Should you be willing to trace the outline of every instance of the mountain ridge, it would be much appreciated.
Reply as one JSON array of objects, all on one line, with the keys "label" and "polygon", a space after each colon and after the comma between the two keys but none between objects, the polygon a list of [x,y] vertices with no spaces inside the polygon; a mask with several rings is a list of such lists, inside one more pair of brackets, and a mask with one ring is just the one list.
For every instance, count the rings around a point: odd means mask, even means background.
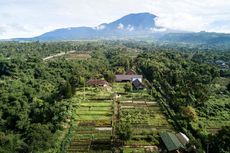
[{"label": "mountain ridge", "polygon": [[109,23],[104,23],[94,27],[80,26],[82,27],[74,27],[62,28],[51,31],[35,37],[29,38],[16,38],[11,40],[43,40],[47,41],[52,40],[69,40],[90,39],[95,39],[112,37],[127,36],[139,35],[148,34],[152,32],[153,32],[154,28],[157,29],[161,29],[155,25],[155,21],[156,15],[145,12],[143,13],[134,13],[126,15],[121,18]]},{"label": "mountain ridge", "polygon": [[68,41],[81,40],[114,39],[126,39],[124,38],[131,39],[140,38],[144,37],[160,41],[178,42],[199,43],[230,43],[230,34],[213,33],[201,32],[189,32],[177,30],[173,30],[168,28],[157,26],[155,21],[157,17],[156,15],[146,12],[142,13],[132,13],[124,16],[112,22],[108,23],[103,23],[97,26],[93,27],[82,26],[80,27],[74,27],[62,28],[51,31],[35,37],[29,38],[18,38],[8,39],[11,41]]}]

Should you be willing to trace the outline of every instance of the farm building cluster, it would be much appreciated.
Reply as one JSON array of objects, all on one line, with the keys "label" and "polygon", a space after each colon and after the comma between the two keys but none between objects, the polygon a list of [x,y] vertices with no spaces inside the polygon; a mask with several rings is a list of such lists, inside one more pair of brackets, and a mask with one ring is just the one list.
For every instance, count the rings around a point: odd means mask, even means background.
[{"label": "farm building cluster", "polygon": [[[188,137],[182,133],[177,133],[168,121],[165,115],[162,111],[160,105],[156,102],[154,98],[147,93],[147,90],[140,90],[145,88],[143,81],[143,76],[138,74],[132,70],[128,70],[123,74],[115,74],[114,83],[110,83],[103,79],[91,79],[87,81],[87,86],[91,86],[83,90],[82,93],[86,92],[86,99],[90,99],[81,103],[81,107],[78,111],[79,128],[78,129],[79,136],[83,137],[88,135],[91,137],[87,139],[87,144],[82,144],[82,139],[74,141],[69,150],[74,150],[76,146],[82,150],[86,145],[90,151],[96,148],[102,148],[106,146],[106,150],[110,150],[115,144],[118,145],[115,150],[121,149],[128,153],[131,152],[149,152],[186,153],[190,148],[186,148],[189,141]],[[120,144],[115,130],[112,125],[115,125],[120,119],[125,123],[130,124],[132,132],[132,138]],[[123,85],[131,83],[133,88],[137,91],[131,92],[126,92]],[[93,88],[91,87],[110,88],[110,92],[105,92],[105,90],[92,90],[97,93],[90,93]],[[113,93],[119,93],[113,100],[109,99]],[[110,139],[114,140],[112,145],[108,143]],[[86,128],[90,125],[90,130]],[[104,94],[100,94],[101,91]],[[92,97],[87,97],[88,96],[94,96]]]},{"label": "farm building cluster", "polygon": [[[143,79],[143,76],[141,75],[136,74],[136,72],[132,70],[127,70],[125,74],[116,74],[115,77],[115,81],[118,82],[131,82],[134,88],[135,89],[137,90],[144,89],[144,84],[142,83]],[[104,80],[100,79],[91,79],[87,81],[87,85],[89,86],[100,87],[104,87],[106,88],[111,87],[111,84]]]}]

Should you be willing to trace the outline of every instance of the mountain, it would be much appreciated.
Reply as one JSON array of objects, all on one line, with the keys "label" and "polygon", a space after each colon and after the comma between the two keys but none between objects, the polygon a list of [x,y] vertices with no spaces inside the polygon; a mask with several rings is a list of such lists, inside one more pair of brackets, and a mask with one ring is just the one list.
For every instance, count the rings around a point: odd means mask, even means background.
[{"label": "mountain", "polygon": [[156,27],[155,22],[155,20],[156,16],[152,14],[148,13],[140,13],[138,14],[130,14],[119,19],[111,23],[107,24],[103,24],[98,27],[100,27],[105,28],[102,30],[118,30],[133,31],[142,30],[140,31],[146,30],[150,30],[152,28]]},{"label": "mountain", "polygon": [[48,32],[36,37],[30,38],[22,38],[10,39],[16,41],[57,41],[78,40],[82,40],[105,39],[144,39],[142,38],[152,39],[160,41],[171,42],[196,43],[207,44],[211,43],[218,44],[226,43],[230,44],[230,35],[228,34],[215,33],[199,32],[200,33],[182,31],[169,29],[162,27],[157,26],[155,22],[157,16],[153,14],[147,13],[137,13],[135,14],[130,14],[123,17],[113,22],[109,23],[104,23],[99,25],[95,27],[74,27],[58,29],[53,31]]},{"label": "mountain", "polygon": [[69,40],[82,39],[93,38],[95,35],[95,30],[93,28],[87,27],[74,27],[72,28],[67,28],[59,29],[49,32],[46,33],[41,35],[41,36],[35,37],[32,39],[39,40]]},{"label": "mountain", "polygon": [[110,23],[106,23],[99,25],[95,27],[74,27],[58,29],[53,31],[48,32],[36,37],[30,38],[22,38],[12,39],[15,40],[35,40],[48,41],[69,40],[90,39],[98,39],[120,37],[135,36],[149,34],[155,31],[162,29],[161,27],[157,27],[155,24],[155,18],[158,17],[154,15],[149,13],[139,13],[135,14],[130,14],[123,17],[115,21]]}]

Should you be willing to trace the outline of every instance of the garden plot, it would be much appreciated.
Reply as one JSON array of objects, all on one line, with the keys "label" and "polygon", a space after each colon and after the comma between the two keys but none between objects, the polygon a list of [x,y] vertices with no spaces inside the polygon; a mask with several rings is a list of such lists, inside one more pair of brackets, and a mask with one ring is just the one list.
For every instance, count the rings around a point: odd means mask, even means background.
[{"label": "garden plot", "polygon": [[147,92],[142,90],[139,94],[137,91],[134,93],[125,93],[120,96],[119,100],[120,116],[119,120],[126,123],[131,125],[132,136],[131,140],[125,141],[124,144],[124,152],[126,153],[137,152],[147,152],[149,149],[154,151],[157,152],[157,147],[160,143],[159,138],[160,140],[158,133],[161,131],[174,131],[173,127],[171,126],[166,118],[157,102],[153,101],[152,97],[147,96]]},{"label": "garden plot", "polygon": [[79,97],[81,97],[86,100],[89,99],[93,99],[97,100],[102,99],[102,100],[111,99],[113,94],[113,92],[111,91],[106,91],[108,90],[102,87],[97,87],[99,88],[93,87],[81,87],[83,88],[79,88],[77,91],[77,94],[75,94]]},{"label": "garden plot", "polygon": [[[77,91],[78,96],[82,97],[82,99],[79,103],[79,107],[76,111],[75,114],[77,128],[73,137],[70,147],[68,151],[71,152],[89,152],[96,153],[111,152],[113,148],[116,150],[122,146],[125,153],[138,152],[148,152],[148,150],[152,150],[157,152],[157,147],[159,144],[159,137],[158,133],[161,131],[171,131],[173,130],[172,126],[168,123],[167,119],[162,112],[161,107],[148,94],[146,90],[141,91],[129,92],[125,92],[123,89],[123,83],[115,83],[115,87],[112,92],[106,92],[101,89],[91,88],[83,88],[79,91]],[[123,144],[122,141],[118,140],[116,134],[115,136],[114,128],[119,121],[122,121],[126,123],[131,125],[132,136],[131,140],[125,141]],[[112,98],[114,94],[112,93],[117,93],[117,95],[121,95],[116,99],[116,103],[112,100],[107,100]]]},{"label": "garden plot", "polygon": [[111,152],[111,148],[112,126],[113,104],[113,100],[91,100],[89,99],[94,99],[92,92],[93,91],[97,91],[95,92],[99,93],[101,99],[105,98],[105,99],[111,95],[107,93],[103,93],[99,90],[91,88],[87,88],[87,90],[77,92],[77,94],[83,96],[81,97],[85,97],[79,103],[79,108],[75,110],[77,111],[75,113],[76,125],[77,127],[73,136],[72,141],[68,150],[68,152],[90,152],[94,153],[99,152],[101,153],[106,152]]},{"label": "garden plot", "polygon": [[112,131],[111,127],[112,121],[112,116],[113,108],[112,106],[113,102],[108,100],[102,101],[98,100],[100,101],[90,101],[81,102],[80,105],[79,109],[75,110],[77,111],[77,119],[78,125],[77,132],[75,136],[77,139],[78,137],[79,141],[83,140],[86,138],[91,141],[90,142],[88,149],[89,152],[97,152],[111,149],[111,137]]}]

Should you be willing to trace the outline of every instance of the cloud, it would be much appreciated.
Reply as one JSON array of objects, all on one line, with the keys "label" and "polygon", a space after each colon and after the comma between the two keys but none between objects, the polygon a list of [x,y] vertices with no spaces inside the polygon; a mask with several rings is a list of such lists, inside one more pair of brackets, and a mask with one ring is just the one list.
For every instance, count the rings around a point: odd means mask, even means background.
[{"label": "cloud", "polygon": [[211,23],[207,26],[207,30],[205,31],[211,31],[209,32],[213,31],[218,32],[223,32],[230,33],[230,19],[225,19],[223,20],[217,20]]},{"label": "cloud", "polygon": [[172,16],[165,15],[165,16],[163,15],[155,20],[157,26],[162,27],[164,27],[170,29],[177,29],[187,31],[201,31],[203,28],[204,30],[206,25],[207,27],[207,22],[203,22],[206,20],[203,17],[199,16],[195,16],[185,13],[177,13]]},{"label": "cloud", "polygon": [[26,27],[22,25],[16,23],[12,23],[7,25],[8,27],[9,28],[14,29],[21,32],[30,32],[30,30],[26,29]]},{"label": "cloud", "polygon": [[[216,29],[212,28],[212,23],[216,21],[221,20],[221,21],[230,18],[230,1],[222,0],[202,0],[202,2],[198,0],[192,0],[194,1],[186,0],[166,0],[163,2],[162,0],[158,0],[158,1],[152,3],[153,8],[157,14],[158,17],[156,23],[159,26],[165,27],[167,28],[183,30],[188,31],[198,31],[207,30],[205,31],[212,30],[225,32],[229,32],[230,26],[225,23],[224,23]],[[225,28],[223,30],[223,24]]]},{"label": "cloud", "polygon": [[97,30],[102,30],[106,28],[106,25],[105,24],[102,24],[100,25],[93,28]]},{"label": "cloud", "polygon": [[3,35],[6,31],[5,27],[4,26],[0,26],[0,35]]},{"label": "cloud", "polygon": [[131,25],[128,25],[127,30],[129,31],[133,31],[134,29],[135,28]]},{"label": "cloud", "polygon": [[25,26],[15,23],[10,23],[8,24],[1,24],[0,27],[0,36],[3,35],[7,34],[8,35],[13,35],[11,36],[15,35],[16,32],[17,34],[20,38],[20,35],[25,33],[29,33],[32,32],[25,27]]},{"label": "cloud", "polygon": [[[0,38],[21,37],[28,37],[35,36],[54,29],[81,26],[89,26],[94,27],[103,23],[108,23],[130,13],[149,12],[158,16],[157,25],[163,27],[189,31],[199,31],[203,30],[210,31],[214,30],[216,31],[229,32],[230,26],[228,23],[224,22],[220,25],[217,26],[212,23],[224,21],[230,18],[230,0],[192,0],[140,0],[115,0],[47,0],[0,0],[0,8],[1,28],[4,24],[4,31],[2,27],[1,30]],[[15,24],[15,27],[10,26],[10,24]]]},{"label": "cloud", "polygon": [[117,27],[117,29],[122,30],[124,29],[124,25],[121,23],[119,23]]}]

